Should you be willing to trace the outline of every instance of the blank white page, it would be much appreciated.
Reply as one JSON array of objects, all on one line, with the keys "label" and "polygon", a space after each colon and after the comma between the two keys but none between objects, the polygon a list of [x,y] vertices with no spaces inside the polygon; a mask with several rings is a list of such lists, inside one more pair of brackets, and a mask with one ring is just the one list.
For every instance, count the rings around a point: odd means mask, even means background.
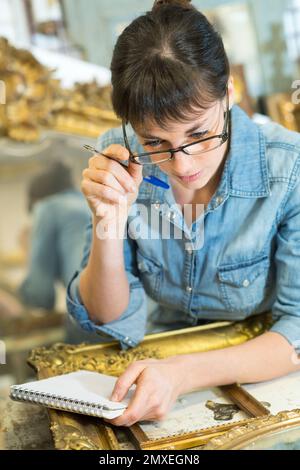
[{"label": "blank white page", "polygon": [[109,400],[109,398],[112,392],[117,379],[116,377],[109,376],[95,372],[81,370],[76,372],[28,383],[14,387],[14,389],[23,389],[40,393],[45,393],[72,400],[84,401],[91,404],[108,406],[111,410],[123,408],[126,408],[134,392],[135,386],[132,387],[126,397],[122,402],[113,402]]}]

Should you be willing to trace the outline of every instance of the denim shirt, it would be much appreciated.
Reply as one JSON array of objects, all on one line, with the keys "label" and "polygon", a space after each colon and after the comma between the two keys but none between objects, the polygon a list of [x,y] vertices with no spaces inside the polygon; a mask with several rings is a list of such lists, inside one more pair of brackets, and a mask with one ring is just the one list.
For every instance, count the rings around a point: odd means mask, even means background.
[{"label": "denim shirt", "polygon": [[[260,126],[254,123],[237,105],[231,110],[231,135],[230,148],[219,185],[209,204],[189,228],[186,224],[182,212],[177,205],[171,187],[167,190],[142,182],[138,198],[129,215],[127,227],[127,237],[124,241],[124,255],[126,271],[130,287],[130,299],[128,307],[117,321],[102,325],[97,325],[91,321],[79,295],[78,280],[80,272],[88,263],[93,225],[88,225],[85,251],[80,270],[76,272],[68,287],[67,304],[69,311],[84,329],[101,333],[119,341],[123,349],[135,346],[144,338],[147,316],[147,295],[158,303],[158,308],[154,314],[162,322],[170,325],[179,322],[187,326],[197,325],[200,320],[216,321],[221,320],[238,321],[263,312],[272,311],[274,323],[270,330],[280,334],[300,352],[300,134],[289,131],[274,122]],[[109,130],[98,142],[98,150],[103,149],[116,142],[124,146],[121,129]],[[150,213],[156,212],[159,223],[149,237],[138,237],[137,233],[146,229],[150,219],[140,205]],[[144,166],[143,171],[144,176],[151,174],[169,183],[169,178],[157,167]],[[132,129],[129,135],[129,142],[133,151],[142,153],[143,149]],[[173,237],[162,236],[163,221],[169,223]]]},{"label": "denim shirt", "polygon": [[38,308],[53,309],[55,305],[55,282],[61,282],[66,288],[76,269],[79,269],[85,242],[85,228],[90,219],[90,213],[88,205],[81,192],[75,189],[68,189],[45,198],[34,205],[30,252],[27,275],[19,288],[19,296],[23,303],[29,306]]}]

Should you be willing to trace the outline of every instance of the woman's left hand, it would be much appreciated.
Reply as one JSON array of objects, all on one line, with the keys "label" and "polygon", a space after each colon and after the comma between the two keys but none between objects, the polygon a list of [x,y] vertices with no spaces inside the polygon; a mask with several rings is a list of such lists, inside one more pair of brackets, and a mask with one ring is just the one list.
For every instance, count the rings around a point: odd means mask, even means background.
[{"label": "woman's left hand", "polygon": [[186,363],[183,356],[175,356],[162,360],[150,359],[133,362],[120,377],[115,385],[111,398],[114,401],[122,401],[133,384],[137,385],[132,399],[123,415],[113,420],[104,420],[116,426],[130,426],[139,421],[160,421],[164,419],[176,401],[178,396],[187,391],[185,386],[186,374]]}]

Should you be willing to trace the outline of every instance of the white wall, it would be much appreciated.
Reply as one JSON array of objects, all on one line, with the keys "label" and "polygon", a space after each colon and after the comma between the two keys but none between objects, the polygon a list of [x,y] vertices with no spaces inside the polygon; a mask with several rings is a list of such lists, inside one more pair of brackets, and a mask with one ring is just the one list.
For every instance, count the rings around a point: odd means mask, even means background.
[{"label": "white wall", "polygon": [[30,36],[26,19],[24,7],[24,3],[20,0],[0,0],[0,36],[4,36],[8,38],[11,42],[15,43],[19,43],[25,46],[29,46],[30,42]]},{"label": "white wall", "polygon": [[[64,0],[70,30],[73,40],[85,48],[88,60],[109,67],[113,49],[120,27],[129,23],[137,16],[150,9],[153,4],[153,0],[78,0]],[[295,73],[296,67],[289,59],[284,50],[285,45],[282,37],[283,31],[283,15],[288,3],[287,0],[248,0],[244,2],[240,0],[194,0],[193,4],[203,11],[222,5],[237,4],[243,3],[248,5],[255,33],[259,55],[259,63],[261,80],[256,89],[256,94],[266,94],[286,90],[296,78]],[[244,48],[247,50],[247,43]]]}]

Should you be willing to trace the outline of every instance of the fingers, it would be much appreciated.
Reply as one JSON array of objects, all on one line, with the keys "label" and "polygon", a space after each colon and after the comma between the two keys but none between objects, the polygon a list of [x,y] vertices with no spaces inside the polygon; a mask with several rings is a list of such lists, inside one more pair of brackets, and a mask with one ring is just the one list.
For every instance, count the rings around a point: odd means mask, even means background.
[{"label": "fingers", "polygon": [[[86,198],[89,205],[95,215],[102,218],[103,211],[107,211],[107,207],[101,205],[105,203],[122,208],[122,214],[127,214],[130,207],[137,200],[139,186],[143,178],[141,169],[135,169],[138,165],[130,164],[126,168],[121,162],[128,161],[130,155],[126,148],[118,144],[113,144],[106,148],[102,153],[106,155],[97,154],[90,158],[88,168],[84,170],[82,174],[83,178],[81,185],[81,189]],[[119,214],[117,211],[113,217],[112,213],[112,206],[109,211],[111,215],[111,220],[117,220]]]},{"label": "fingers", "polygon": [[119,401],[123,400],[127,393],[129,389],[137,380],[145,368],[156,363],[158,363],[158,359],[145,359],[147,360],[136,361],[129,365],[125,372],[118,378],[111,396],[111,400],[115,401]]},{"label": "fingers", "polygon": [[[126,192],[115,176],[107,171],[103,170],[99,170],[91,169],[88,168],[83,171],[83,178],[93,182],[102,184],[109,187],[113,188],[121,194],[126,196]],[[129,188],[128,191],[130,190]]]},{"label": "fingers", "polygon": [[143,361],[138,361],[130,365],[123,375],[118,380],[115,385],[114,389],[112,393],[111,399],[115,401],[122,401],[126,395],[130,387],[136,382],[137,386],[133,397],[127,409],[123,415],[111,421],[111,424],[118,426],[130,426],[141,419],[142,417],[147,416],[160,419],[162,415],[162,410],[158,410],[162,400],[158,397],[157,390],[150,376],[145,373],[147,367],[158,361],[152,360],[147,360]]},{"label": "fingers", "polygon": [[160,421],[166,418],[167,415],[175,403],[180,393],[182,377],[185,370],[178,366],[178,360],[175,355],[174,358],[163,360],[150,359],[136,362],[130,366],[117,382],[113,393],[118,394],[120,400],[124,397],[132,383],[136,382],[136,387],[134,395],[123,415],[113,420],[106,420],[112,424],[118,426],[130,426],[139,421]]},{"label": "fingers", "polygon": [[165,418],[169,409],[168,405],[170,402],[170,396],[162,396],[159,390],[148,380],[142,377],[138,382],[134,396],[129,406],[123,414],[123,415],[111,421],[111,424],[118,426],[124,426],[129,427],[139,421],[151,420],[160,421]]},{"label": "fingers", "polygon": [[132,162],[130,160],[128,168],[129,173],[137,186],[139,187],[139,186],[143,180],[143,166]]},{"label": "fingers", "polygon": [[129,406],[122,416],[121,416],[114,421],[117,426],[130,426],[137,422],[146,414],[150,411],[149,406],[152,408],[153,405],[149,403],[149,392],[145,393],[146,387],[142,384],[138,384],[133,398]]},{"label": "fingers", "polygon": [[119,378],[116,383],[111,396],[111,401],[122,401],[128,392],[130,387],[134,384],[139,376],[146,366],[139,362],[140,363],[134,363],[130,365],[127,369]]},{"label": "fingers", "polygon": [[118,191],[110,187],[104,185],[100,185],[91,181],[87,180],[83,180],[81,185],[81,189],[85,196],[90,199],[93,198],[99,199],[107,201],[111,203],[119,204],[123,204],[127,202],[126,196],[125,196]]},{"label": "fingers", "polygon": [[[138,187],[141,183],[143,178],[143,168],[140,164],[134,163],[129,160],[130,155],[127,149],[121,145],[117,144],[112,144],[103,151],[104,154],[118,160],[123,161],[129,161],[128,167],[128,171],[125,169],[123,169],[129,178],[130,183]],[[111,160],[105,159],[111,162],[111,169],[116,168],[115,163],[117,163]],[[95,158],[106,158],[100,155],[100,156]]]},{"label": "fingers", "polygon": [[121,161],[128,161],[130,156],[129,152],[126,148],[119,144],[112,144],[103,151],[104,154],[114,158]]},{"label": "fingers", "polygon": [[93,178],[96,178],[98,183],[107,184],[113,181],[108,179],[107,173],[109,174],[117,181],[124,191],[131,192],[135,192],[137,188],[134,180],[125,168],[119,163],[115,161],[102,156],[95,156],[90,159],[89,164],[89,170],[93,170]]}]

